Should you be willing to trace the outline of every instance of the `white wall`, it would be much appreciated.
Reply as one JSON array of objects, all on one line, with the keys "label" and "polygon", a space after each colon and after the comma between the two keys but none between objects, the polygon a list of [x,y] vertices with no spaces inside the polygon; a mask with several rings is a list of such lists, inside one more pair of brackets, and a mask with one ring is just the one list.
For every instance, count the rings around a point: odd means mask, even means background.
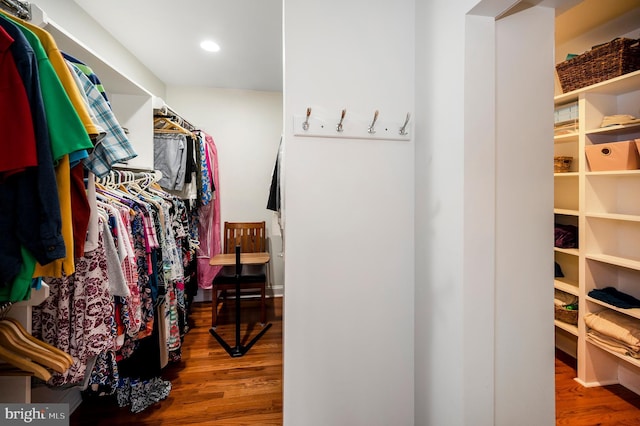
[{"label": "white wall", "polygon": [[464,335],[463,347],[474,349],[464,351],[462,367],[464,378],[463,410],[465,419],[473,419],[475,426],[490,426],[494,424],[495,412],[494,406],[495,378],[494,358],[495,354],[495,327],[496,201],[496,180],[494,171],[496,166],[496,83],[495,74],[496,70],[495,47],[495,21],[493,17],[468,15],[466,19],[465,38],[465,100],[464,115],[465,127],[464,160],[464,230],[464,243],[463,267],[465,272],[463,277]]},{"label": "white wall", "polygon": [[[554,423],[553,362],[553,330],[551,308],[550,236],[552,209],[551,135],[553,51],[553,10],[529,10],[495,23],[492,19],[511,5],[504,1],[483,1],[478,8],[490,18],[466,15],[477,2],[436,1],[418,4],[416,18],[417,77],[416,88],[417,103],[416,156],[416,309],[415,425],[549,425]],[[512,315],[525,303],[528,315]],[[509,40],[526,47],[520,50],[511,48]],[[523,131],[512,128],[523,120],[526,116]],[[548,109],[549,117],[540,113]]]},{"label": "white wall", "polygon": [[301,137],[293,136],[292,116],[303,115],[308,106],[337,123],[341,109],[346,108],[349,114],[370,117],[377,108],[382,117],[396,117],[401,123],[414,104],[413,0],[371,2],[363,0],[318,2],[309,0],[284,1],[285,84],[285,244],[286,248],[284,314],[284,425],[360,425],[413,425],[413,326],[414,240],[413,213],[414,147],[412,141],[398,141]]},{"label": "white wall", "polygon": [[[283,291],[283,259],[281,255],[282,241],[278,226],[272,223],[273,212],[266,209],[270,185],[282,131],[282,93],[180,86],[168,86],[166,102],[181,115],[213,137],[218,152],[220,188],[218,188],[221,205],[221,226],[227,221],[266,221],[272,259],[272,285],[274,293],[281,295]],[[199,292],[204,300],[210,300],[210,292]]]},{"label": "white wall", "polygon": [[416,2],[416,124],[415,187],[416,211],[415,215],[416,267],[415,302],[415,425],[464,425],[464,397],[465,373],[463,367],[465,350],[473,350],[464,346],[464,325],[465,311],[463,285],[463,239],[465,231],[463,224],[464,200],[464,124],[465,14],[478,1],[470,0],[464,1],[435,0],[426,2]]},{"label": "white wall", "polygon": [[496,22],[496,76],[497,86],[496,109],[496,236],[495,333],[495,425],[539,426],[555,424],[553,304],[553,169],[551,159],[553,155],[553,85],[554,9],[535,7]]}]

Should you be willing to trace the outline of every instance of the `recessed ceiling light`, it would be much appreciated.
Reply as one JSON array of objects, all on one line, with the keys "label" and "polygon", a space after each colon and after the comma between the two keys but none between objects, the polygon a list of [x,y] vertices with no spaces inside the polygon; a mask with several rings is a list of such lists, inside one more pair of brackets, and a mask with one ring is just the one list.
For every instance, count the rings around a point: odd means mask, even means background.
[{"label": "recessed ceiling light", "polygon": [[213,41],[209,40],[205,40],[200,43],[200,47],[204,50],[210,52],[217,52],[220,50],[220,46],[216,43]]}]

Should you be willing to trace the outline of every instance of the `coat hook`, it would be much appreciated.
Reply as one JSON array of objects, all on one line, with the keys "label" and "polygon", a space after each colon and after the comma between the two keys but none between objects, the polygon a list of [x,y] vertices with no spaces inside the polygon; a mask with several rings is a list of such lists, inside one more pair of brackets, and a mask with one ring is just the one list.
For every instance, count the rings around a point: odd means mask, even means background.
[{"label": "coat hook", "polygon": [[303,122],[302,126],[305,131],[309,129],[309,118],[311,114],[311,109],[309,106],[306,111],[306,118],[305,122]]},{"label": "coat hook", "polygon": [[368,128],[368,133],[373,134],[376,132],[374,128],[376,122],[378,118],[379,112],[377,109],[374,114],[373,120],[371,124]]},{"label": "coat hook", "polygon": [[343,121],[345,117],[346,113],[346,109],[343,109],[341,113],[341,116],[340,121],[337,126],[337,130],[338,132],[342,132],[343,130]]},{"label": "coat hook", "polygon": [[408,134],[406,131],[406,127],[410,119],[410,113],[407,113],[407,115],[404,123],[402,127],[400,128],[399,133],[399,134],[404,136]]}]

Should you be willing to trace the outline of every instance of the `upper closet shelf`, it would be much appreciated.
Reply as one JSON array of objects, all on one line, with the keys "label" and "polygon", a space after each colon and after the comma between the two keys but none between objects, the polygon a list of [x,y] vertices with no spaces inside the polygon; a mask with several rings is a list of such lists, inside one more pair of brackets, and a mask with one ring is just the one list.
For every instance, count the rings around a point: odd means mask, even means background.
[{"label": "upper closet shelf", "polygon": [[637,132],[640,131],[640,123],[633,123],[635,124],[618,125],[600,128],[593,129],[585,131],[586,134],[603,134],[612,135],[625,134],[633,132]]},{"label": "upper closet shelf", "polygon": [[50,288],[47,283],[42,282],[40,288],[36,289],[31,287],[31,294],[29,299],[24,301],[14,303],[13,306],[38,306],[48,298],[50,293]]},{"label": "upper closet shelf", "polygon": [[31,4],[31,23],[41,27],[52,36],[59,50],[74,57],[89,66],[99,78],[108,96],[111,107],[119,123],[127,133],[128,138],[138,156],[120,165],[126,167],[147,170],[152,170],[154,166],[153,153],[153,116],[152,101],[153,95],[143,87],[124,74],[114,66],[105,60],[91,48],[51,20],[44,11],[35,4]]},{"label": "upper closet shelf", "polygon": [[639,70],[606,81],[582,88],[557,96],[554,99],[556,104],[562,104],[577,100],[581,93],[599,93],[616,95],[634,91],[640,87],[640,70]]},{"label": "upper closet shelf", "polygon": [[32,23],[41,27],[51,34],[55,40],[58,47],[61,51],[77,58],[90,65],[93,70],[105,84],[105,88],[110,92],[126,95],[138,95],[151,96],[151,94],[141,86],[126,76],[88,47],[49,18],[45,12],[35,4],[31,4]]}]

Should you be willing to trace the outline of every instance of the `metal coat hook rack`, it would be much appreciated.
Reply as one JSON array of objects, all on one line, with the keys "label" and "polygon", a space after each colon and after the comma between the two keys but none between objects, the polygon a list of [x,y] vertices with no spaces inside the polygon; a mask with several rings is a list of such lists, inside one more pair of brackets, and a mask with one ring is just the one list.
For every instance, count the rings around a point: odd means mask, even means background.
[{"label": "metal coat hook rack", "polygon": [[[318,113],[319,108],[313,108],[314,115],[311,107],[307,107],[304,115],[293,115],[294,136],[322,137],[352,139],[406,140],[410,140],[409,124],[410,120],[410,113],[406,113],[404,121],[387,121],[380,119],[382,115],[379,109],[374,110],[373,119],[367,119],[354,113],[347,114],[346,108],[340,110],[337,124],[331,124],[331,119],[322,117],[323,115],[327,117],[331,114],[322,114]],[[384,114],[385,118],[392,114]]]},{"label": "metal coat hook rack", "polygon": [[343,109],[341,113],[340,121],[339,122],[336,129],[338,132],[342,132],[344,131],[343,127],[343,123],[346,113],[346,109]]},{"label": "metal coat hook rack", "polygon": [[376,132],[374,128],[375,126],[375,124],[378,118],[379,112],[377,109],[374,114],[373,120],[368,129],[368,133],[373,134]]},{"label": "metal coat hook rack", "polygon": [[406,128],[409,122],[410,118],[410,113],[407,113],[405,121],[402,127],[400,128],[399,133],[401,135],[407,135]]},{"label": "metal coat hook rack", "polygon": [[306,115],[306,119],[302,126],[304,130],[308,130],[309,126],[309,118],[311,114],[311,108],[307,108]]}]

